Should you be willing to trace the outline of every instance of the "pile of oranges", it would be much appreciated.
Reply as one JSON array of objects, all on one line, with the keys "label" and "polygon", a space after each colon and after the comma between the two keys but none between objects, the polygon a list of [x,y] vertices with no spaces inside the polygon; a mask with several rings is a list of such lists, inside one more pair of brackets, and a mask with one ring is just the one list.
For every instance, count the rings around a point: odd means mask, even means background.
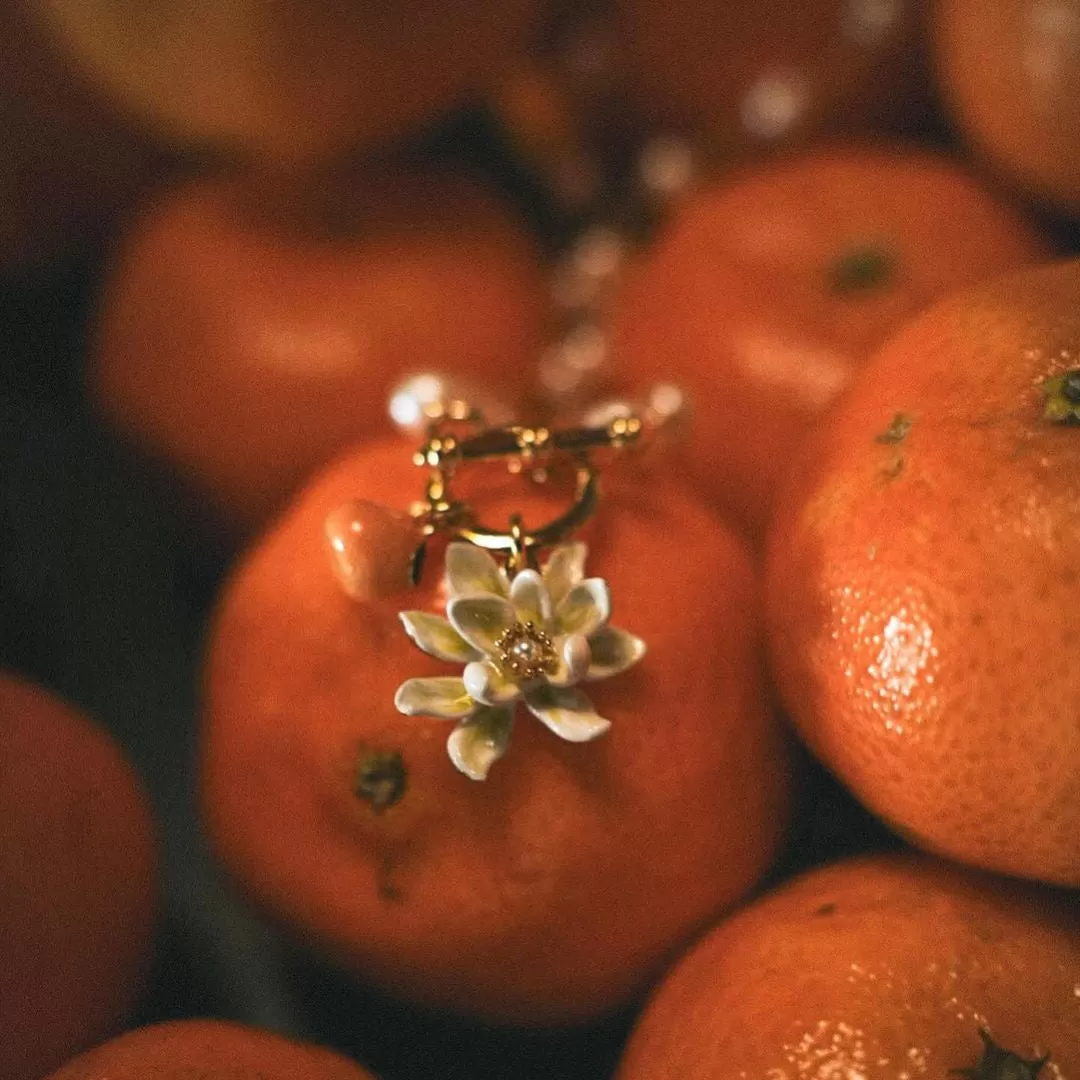
[{"label": "pile of oranges", "polygon": [[[771,0],[712,5],[696,0],[405,4],[153,4],[127,13],[99,0],[16,0],[0,17],[11,42],[0,208],[0,263],[13,295],[83,259],[93,284],[74,393],[42,389],[32,360],[0,385],[10,542],[1,553],[0,767],[0,1080],[452,1080],[459,1076],[712,1080],[1065,1080],[1080,1072],[1080,250],[1078,0]],[[439,532],[416,562],[419,428],[387,414],[390,393],[414,372],[431,372],[499,419],[573,428],[677,388],[684,406],[656,438],[603,457],[598,513],[527,572],[469,555],[469,584]],[[158,673],[136,672],[145,621],[105,617],[99,642],[53,613],[86,603],[65,554],[84,539],[21,546],[47,495],[28,483],[30,404],[41,419],[78,415],[159,501],[161,561],[146,569],[104,532],[96,549],[124,574],[159,574],[177,600],[169,641],[191,632],[193,724],[174,731],[167,710],[108,728],[87,714],[129,708]],[[440,622],[455,602],[590,623],[588,680],[589,734],[567,726],[580,690],[524,700],[476,772],[454,767],[455,724],[502,685],[453,682],[499,627]],[[160,929],[181,910],[178,867],[204,840],[218,888],[250,909],[291,993],[328,995],[291,1024],[211,992],[169,1002],[172,984],[208,982],[199,956],[182,975]],[[478,519],[537,527],[563,513],[569,492],[555,461],[542,473],[484,465],[462,475]],[[448,689],[429,715],[401,715],[399,688],[416,678]]]}]

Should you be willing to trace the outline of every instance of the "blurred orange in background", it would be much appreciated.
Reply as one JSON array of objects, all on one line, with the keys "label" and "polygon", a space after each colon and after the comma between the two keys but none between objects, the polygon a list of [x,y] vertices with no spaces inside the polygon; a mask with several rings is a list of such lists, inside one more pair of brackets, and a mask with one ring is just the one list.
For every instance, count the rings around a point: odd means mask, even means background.
[{"label": "blurred orange in background", "polygon": [[923,0],[739,0],[719,4],[703,0],[614,0],[615,30],[626,91],[645,121],[696,136],[722,160],[736,154],[804,141],[825,131],[852,133],[917,110],[924,100]]},{"label": "blurred orange in background", "polygon": [[538,18],[537,0],[480,1],[451,7],[417,0],[385,9],[381,3],[281,0],[275,3],[159,0],[117,3],[112,0],[10,0],[0,12],[0,158],[0,271],[77,257],[106,235],[117,215],[146,187],[212,161],[241,162],[313,187],[319,180],[307,170],[353,154],[381,153],[408,140],[467,102],[475,102],[524,49]]},{"label": "blurred orange in background", "polygon": [[777,483],[805,435],[878,345],[897,327],[942,294],[1046,256],[1050,248],[1032,225],[947,158],[909,148],[879,145],[827,147],[756,165],[691,192],[662,227],[652,247],[628,271],[612,317],[611,377],[626,391],[662,379],[681,385],[687,393],[691,420],[686,466],[709,497],[739,520],[758,542],[763,536]]},{"label": "blurred orange in background", "polygon": [[537,16],[537,0],[478,0],[452,5],[413,0],[387,5],[376,0],[277,0],[273,4],[249,0],[20,0],[48,28],[74,68],[106,98],[167,142],[295,168],[363,146],[394,144],[471,96],[478,97],[493,75],[523,48]]},{"label": "blurred orange in background", "polygon": [[118,214],[142,190],[180,165],[143,133],[137,132],[114,107],[96,97],[89,85],[78,75],[19,0],[0,4],[0,205],[0,274],[31,267],[36,269],[83,253],[103,238]]},{"label": "blurred orange in background", "polygon": [[512,403],[519,400],[546,335],[545,279],[536,245],[506,204],[485,185],[460,176],[400,168],[327,178],[325,189],[298,193],[234,174],[203,179],[168,192],[143,209],[118,247],[104,291],[89,371],[89,390],[100,411],[139,445],[174,466],[191,489],[241,535],[259,526],[309,473],[350,441],[391,430],[386,408],[391,389],[407,372],[446,371],[483,381],[490,392]]},{"label": "blurred orange in background", "polygon": [[938,0],[934,7],[934,44],[937,73],[943,96],[960,133],[983,160],[1025,193],[1075,219],[1080,213],[1080,173],[1076,164],[1080,154],[1080,3],[1075,0]]},{"label": "blurred orange in background", "polygon": [[168,1022],[136,1029],[75,1059],[51,1075],[48,1080],[189,1080],[195,1076],[202,1080],[372,1080],[370,1073],[335,1052],[295,1041],[273,1033],[225,1021],[200,1019]]},{"label": "blurred orange in background", "polygon": [[106,732],[44,690],[14,675],[0,672],[0,941],[4,942],[0,976],[0,1079],[36,1080],[72,1054],[117,1031],[139,999],[149,967],[157,908],[156,847],[147,799],[136,776]]}]

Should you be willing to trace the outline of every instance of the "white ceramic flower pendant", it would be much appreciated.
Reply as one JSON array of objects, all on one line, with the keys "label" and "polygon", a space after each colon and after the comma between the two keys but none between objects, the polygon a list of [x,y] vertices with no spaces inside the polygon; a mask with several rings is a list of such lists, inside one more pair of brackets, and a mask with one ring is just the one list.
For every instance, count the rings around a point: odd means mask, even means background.
[{"label": "white ceramic flower pendant", "polygon": [[611,609],[608,585],[600,578],[585,578],[586,545],[574,541],[554,548],[542,572],[525,568],[511,577],[486,550],[466,542],[449,543],[446,555],[446,618],[421,611],[406,611],[399,614],[407,633],[423,651],[442,660],[463,665],[461,676],[407,679],[398,689],[394,704],[403,714],[433,716],[457,721],[447,743],[453,765],[472,779],[481,780],[508,748],[515,712],[519,702],[555,734],[571,742],[585,742],[602,735],[611,724],[598,714],[578,684],[612,677],[636,663],[645,653],[645,644],[632,634],[609,624]]}]

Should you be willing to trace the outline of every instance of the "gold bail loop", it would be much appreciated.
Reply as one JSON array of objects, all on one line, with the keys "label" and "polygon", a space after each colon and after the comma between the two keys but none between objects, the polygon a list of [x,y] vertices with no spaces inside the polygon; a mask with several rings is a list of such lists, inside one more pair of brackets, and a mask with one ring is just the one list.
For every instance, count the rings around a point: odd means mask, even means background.
[{"label": "gold bail loop", "polygon": [[510,519],[508,536],[510,541],[510,547],[507,560],[507,568],[512,576],[529,567],[531,561],[530,557],[531,549],[527,542],[527,538],[524,533],[521,514],[513,514]]}]

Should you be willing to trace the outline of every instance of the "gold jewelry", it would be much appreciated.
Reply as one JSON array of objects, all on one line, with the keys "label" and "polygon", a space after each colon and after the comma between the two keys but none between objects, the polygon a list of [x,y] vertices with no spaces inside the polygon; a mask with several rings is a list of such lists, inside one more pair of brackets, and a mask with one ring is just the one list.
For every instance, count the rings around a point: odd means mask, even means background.
[{"label": "gold jewelry", "polygon": [[[615,676],[640,660],[646,649],[640,638],[610,624],[611,600],[606,581],[585,576],[586,545],[571,536],[597,509],[600,494],[598,469],[592,457],[598,450],[616,450],[638,441],[644,425],[634,413],[615,416],[604,424],[563,429],[514,425],[485,428],[480,412],[459,399],[432,406],[425,442],[414,456],[414,463],[430,470],[423,497],[411,509],[422,536],[410,569],[414,584],[421,576],[428,540],[439,532],[452,537],[446,549],[446,618],[416,609],[399,613],[405,631],[419,648],[441,660],[465,665],[460,677],[410,678],[399,686],[394,703],[402,713],[456,720],[447,744],[454,765],[473,780],[485,779],[491,765],[507,751],[518,701],[553,732],[569,742],[588,742],[607,731],[611,722],[598,715],[579,684]],[[554,458],[567,457],[575,470],[575,490],[569,509],[539,527],[526,529],[519,514],[512,515],[503,530],[481,523],[472,507],[452,493],[453,481],[459,469],[473,462],[505,460],[511,472],[544,481]]]},{"label": "gold jewelry", "polygon": [[[598,474],[589,454],[598,449],[618,449],[636,442],[642,433],[642,421],[634,414],[613,417],[606,425],[556,430],[543,426],[532,427],[516,425],[484,429],[480,412],[461,400],[438,406],[424,444],[414,455],[414,463],[431,469],[423,498],[410,511],[421,523],[422,540],[413,563],[413,584],[419,582],[428,537],[445,531],[488,551],[505,553],[510,572],[536,566],[537,550],[554,546],[575,531],[595,512],[599,496]],[[557,454],[569,455],[575,466],[575,493],[571,506],[562,515],[537,528],[525,531],[519,518],[512,518],[504,531],[480,523],[469,506],[453,497],[450,484],[457,469],[468,463],[503,459],[514,474],[528,471],[535,480],[546,480],[548,462]],[[468,425],[472,432],[460,440],[444,426],[446,420]]]}]

